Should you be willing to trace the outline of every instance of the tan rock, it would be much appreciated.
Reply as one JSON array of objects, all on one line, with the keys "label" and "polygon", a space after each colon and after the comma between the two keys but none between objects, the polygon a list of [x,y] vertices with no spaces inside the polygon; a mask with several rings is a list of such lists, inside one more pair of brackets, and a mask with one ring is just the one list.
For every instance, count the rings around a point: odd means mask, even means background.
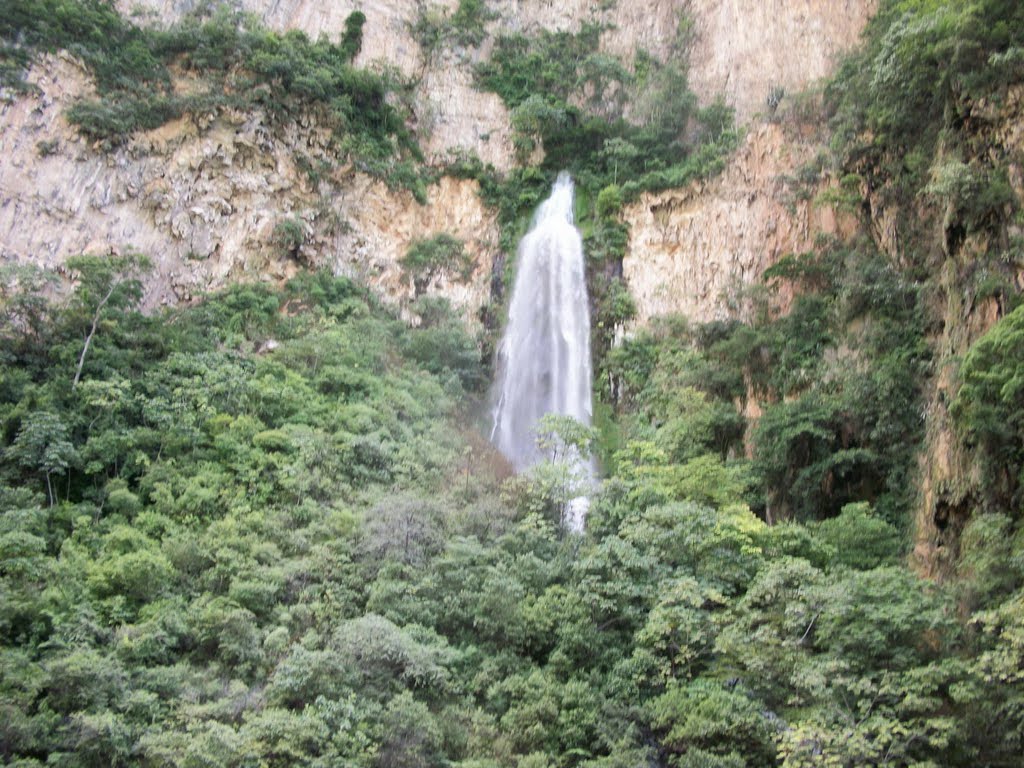
[{"label": "tan rock", "polygon": [[623,264],[623,273],[637,304],[640,325],[657,315],[682,314],[699,323],[724,318],[732,311],[726,296],[738,286],[757,281],[768,267],[787,254],[809,251],[817,234],[836,232],[838,225],[833,212],[797,195],[789,175],[813,157],[819,146],[812,142],[802,142],[775,124],[762,124],[752,130],[719,177],[684,189],[643,195],[639,201],[627,207],[625,217],[631,231],[630,242]]},{"label": "tan rock", "polygon": [[[363,277],[389,300],[406,303],[413,293],[398,264],[413,239],[445,231],[465,240],[478,268],[466,284],[441,277],[430,290],[449,299],[473,321],[489,298],[490,272],[498,237],[495,218],[481,203],[476,182],[446,179],[429,191],[430,203],[422,207],[407,193],[395,192],[366,176],[341,171],[318,193],[296,165],[297,153],[320,157],[326,142],[316,126],[271,129],[259,115],[215,120],[204,132],[184,120],[141,136],[109,155],[84,147],[62,115],[72,100],[89,93],[91,87],[82,69],[69,57],[45,57],[30,75],[41,91],[0,106],[0,152],[21,162],[0,162],[0,259],[57,268],[76,253],[136,250],[151,257],[155,268],[147,283],[146,306],[172,304],[239,280],[286,279],[303,266],[324,266]],[[296,260],[273,243],[274,227],[287,218],[298,219],[307,235]],[[39,142],[57,143],[62,152],[40,152]]]},{"label": "tan rock", "polygon": [[855,46],[865,25],[877,8],[878,0],[690,0],[686,5],[694,21],[694,42],[690,52],[690,85],[705,104],[720,94],[736,108],[738,121],[742,124],[766,109],[766,100],[772,87],[782,88],[792,95],[832,73],[840,57]]}]

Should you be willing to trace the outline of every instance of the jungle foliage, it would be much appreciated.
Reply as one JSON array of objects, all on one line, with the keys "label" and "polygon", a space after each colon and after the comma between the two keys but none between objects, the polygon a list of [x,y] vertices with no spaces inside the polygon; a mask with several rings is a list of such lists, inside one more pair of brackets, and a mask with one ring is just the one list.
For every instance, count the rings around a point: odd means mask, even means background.
[{"label": "jungle foliage", "polygon": [[423,294],[433,279],[442,274],[447,274],[457,280],[464,281],[473,273],[473,262],[462,241],[447,233],[442,233],[431,237],[418,239],[411,243],[406,253],[400,261],[404,271],[412,279],[417,296]]},{"label": "jungle foliage", "polygon": [[[838,513],[846,504],[868,501],[891,523],[901,528],[914,498],[912,476],[924,425],[920,416],[921,391],[932,355],[923,335],[919,290],[865,239],[850,245],[834,243],[820,252],[784,259],[766,273],[768,284],[736,297],[749,305],[750,321],[731,320],[692,327],[682,319],[661,321],[660,326],[611,350],[604,363],[604,396],[623,412],[621,440],[652,440],[667,456],[682,460],[706,450],[726,461],[742,454],[746,423],[735,403],[756,400],[764,410],[749,437],[753,458],[747,465],[753,505],[771,520],[824,518]],[[781,316],[772,311],[772,295],[783,280],[798,290],[789,312]]]},{"label": "jungle foliage", "polygon": [[[699,325],[671,317],[613,349],[611,335],[635,311],[622,282],[610,275],[596,297],[602,433],[550,419],[539,437],[551,460],[515,479],[478,435],[472,416],[488,378],[478,348],[446,302],[421,295],[414,330],[349,279],[309,273],[280,288],[241,285],[188,307],[142,314],[142,257],[82,257],[69,263],[71,284],[57,302],[58,276],[5,266],[0,277],[0,757],[18,766],[351,766],[367,768],[739,768],[743,766],[1018,766],[1024,747],[1024,535],[1020,516],[1022,310],[1011,311],[965,357],[951,414],[985,459],[992,492],[966,524],[953,579],[924,581],[905,566],[923,386],[931,375],[928,250],[907,227],[905,260],[895,261],[866,237],[783,259],[759,286],[734,293],[739,319]],[[998,233],[1012,207],[998,189],[999,163],[971,151],[965,98],[997,97],[1002,83],[1019,77],[1019,4],[993,1],[891,0],[883,3],[860,55],[831,84],[844,193],[858,211],[862,179],[904,200],[951,204],[948,230]],[[467,157],[454,172],[481,177],[484,194],[511,225],[538,203],[558,162],[575,162],[592,262],[612,265],[625,243],[618,210],[643,185],[673,184],[726,147],[726,112],[695,113],[683,79],[639,56],[630,70],[596,59],[587,27],[578,36],[504,39],[480,77],[512,104],[521,136],[541,138],[551,162],[498,179]],[[339,49],[215,20],[195,27],[195,44],[111,23],[105,3],[34,0],[0,5],[8,62],[75,37],[84,61],[116,38],[159,83],[166,49],[181,64],[218,72],[290,104],[319,104],[315,84],[288,74],[323,63],[328,84],[348,73],[359,19]],[[559,528],[569,474],[557,446],[596,441],[605,473],[582,537]],[[461,242],[437,236],[414,244],[404,261],[413,283],[466,266]],[[352,101],[354,136],[394,147],[402,143],[370,101]],[[618,89],[656,80],[643,125],[612,121]],[[906,105],[925,130],[914,132],[895,108],[909,84],[920,87]],[[722,143],[689,144],[677,115]],[[956,162],[930,169],[939,141],[962,152]],[[764,409],[753,432],[739,406],[753,396]],[[773,291],[784,285],[796,297],[781,315]],[[219,65],[244,40],[246,60]],[[483,4],[464,2],[471,29]]]},{"label": "jungle foliage", "polygon": [[[962,580],[944,587],[918,579],[900,564],[904,537],[870,503],[845,504],[836,516],[766,525],[748,506],[756,486],[749,466],[729,456],[742,426],[720,396],[737,390],[736,377],[699,362],[701,348],[721,351],[732,335],[705,328],[697,345],[682,331],[622,349],[652,367],[623,392],[652,426],[648,439],[625,442],[594,503],[584,538],[558,528],[560,455],[511,482],[482,439],[468,441],[463,414],[484,379],[474,345],[442,302],[419,307],[424,325],[410,330],[351,281],[322,275],[301,276],[281,289],[240,286],[188,308],[141,315],[135,262],[77,261],[75,288],[60,307],[41,299],[45,274],[4,272],[0,382],[0,750],[9,765],[144,766],[628,766],[651,763],[677,766],[868,765],[1013,765],[1021,750],[1022,540],[1008,516],[981,516],[967,532]],[[586,444],[593,435],[575,425],[551,422],[542,445]],[[98,316],[97,328],[78,385],[73,384],[85,337]]]}]

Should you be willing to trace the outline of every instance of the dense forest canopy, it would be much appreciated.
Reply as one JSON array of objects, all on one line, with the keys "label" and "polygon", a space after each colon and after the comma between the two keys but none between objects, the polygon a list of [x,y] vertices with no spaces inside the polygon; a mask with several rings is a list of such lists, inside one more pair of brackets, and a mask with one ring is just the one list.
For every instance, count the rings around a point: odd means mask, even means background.
[{"label": "dense forest canopy", "polygon": [[[581,537],[557,526],[569,489],[559,454],[517,478],[479,435],[488,373],[478,344],[444,300],[419,295],[415,329],[350,279],[307,273],[278,288],[241,285],[186,307],[145,314],[139,308],[145,256],[82,257],[69,261],[70,286],[55,301],[56,275],[6,265],[0,273],[0,756],[16,766],[317,766],[511,768],[739,768],[743,766],[1019,766],[1024,749],[1024,530],[1021,522],[1024,319],[1012,278],[1022,258],[1019,205],[1008,182],[1009,159],[985,150],[987,130],[971,107],[1024,81],[1024,6],[1010,0],[884,0],[862,46],[825,89],[834,150],[817,168],[841,179],[828,194],[868,221],[879,201],[902,211],[898,259],[865,234],[784,259],[741,299],[753,308],[747,319],[701,325],[670,317],[614,346],[611,329],[633,314],[627,289],[613,277],[595,285],[598,423],[593,433],[555,422],[543,440],[592,442],[605,476]],[[13,84],[31,52],[68,46],[95,70],[102,101],[81,104],[71,118],[112,141],[186,106],[157,86],[143,102],[124,68],[159,86],[171,61],[212,73],[208,101],[257,98],[270,110],[324,109],[342,147],[382,174],[406,167],[410,185],[430,179],[381,79],[351,67],[362,24],[355,16],[339,45],[275,35],[225,15],[174,31],[139,31],[98,0],[0,1],[5,83]],[[477,78],[509,103],[524,153],[539,140],[557,163],[572,157],[590,208],[583,224],[595,282],[623,250],[622,204],[633,195],[711,171],[736,138],[724,108],[696,109],[680,72],[639,58],[626,70],[593,56],[593,29],[572,36],[502,37]],[[934,375],[938,252],[956,253],[974,242],[965,288],[975,300],[997,299],[1004,317],[964,355],[950,411],[960,438],[978,457],[981,485],[947,579],[926,581],[907,567],[926,382]],[[468,160],[449,172],[477,175],[512,237],[555,165],[517,170],[502,178]],[[425,20],[419,32],[437,44],[478,45],[485,5],[463,0],[450,20]],[[466,268],[459,242],[419,240],[404,261],[424,292],[432,268]],[[614,119],[619,86],[666,97],[637,124]],[[736,405],[753,395],[764,407],[754,427]],[[774,289],[796,287],[790,311],[775,312]],[[569,87],[603,97],[582,106]]]}]

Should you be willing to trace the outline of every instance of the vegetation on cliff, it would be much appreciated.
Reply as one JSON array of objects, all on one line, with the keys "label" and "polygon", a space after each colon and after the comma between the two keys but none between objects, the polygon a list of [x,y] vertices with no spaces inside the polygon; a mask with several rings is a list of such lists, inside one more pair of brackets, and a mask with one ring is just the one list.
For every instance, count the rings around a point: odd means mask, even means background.
[{"label": "vegetation on cliff", "polygon": [[[497,93],[511,110],[516,149],[521,159],[526,160],[539,148],[543,149],[543,167],[553,170],[569,170],[580,185],[596,194],[608,185],[622,182],[626,199],[634,198],[639,191],[677,187],[721,169],[737,138],[730,109],[721,104],[699,109],[696,96],[688,86],[685,69],[673,60],[661,62],[640,51],[631,63],[599,51],[600,27],[590,23],[576,33],[545,31],[534,37],[519,35],[498,37],[491,58],[477,70],[480,87]],[[685,56],[687,26],[683,21],[672,55]]]},{"label": "vegetation on cliff", "polygon": [[[674,72],[592,59],[592,34],[502,39],[479,77],[513,106],[521,141],[540,139],[550,159],[500,180],[466,160],[508,224],[534,205],[554,163],[570,162],[582,182],[588,247],[607,281],[597,293],[605,480],[581,537],[561,532],[558,457],[515,479],[476,433],[471,419],[487,377],[476,346],[445,302],[420,296],[413,330],[348,279],[306,274],[279,289],[240,286],[184,309],[139,313],[144,258],[87,257],[71,261],[71,292],[55,303],[51,274],[4,268],[0,282],[0,754],[9,765],[555,768],[802,766],[1016,766],[1024,749],[1024,531],[1021,518],[1022,309],[1015,310],[1019,220],[1007,168],[980,108],[1023,80],[1024,10],[1009,0],[886,0],[860,52],[828,88],[841,195],[870,230],[883,208],[896,211],[898,242],[889,251],[864,235],[782,260],[759,286],[736,295],[746,319],[698,326],[674,317],[613,348],[611,330],[632,314],[627,292],[602,266],[614,263],[626,237],[617,211],[640,188],[689,178],[688,163],[713,163],[730,139],[724,112],[698,112]],[[275,109],[328,109],[365,160],[413,156],[384,99],[347,99],[359,20],[339,47],[264,32],[226,15],[184,30],[145,33],[111,18],[107,3],[35,0],[0,4],[6,63],[30,50],[69,46],[92,68],[113,115],[132,115],[141,92],[122,78],[130,66],[172,107],[168,65],[223,77],[203,98],[273,99]],[[935,374],[939,263],[951,259],[975,298],[996,298],[1005,316],[966,353],[950,411],[966,445],[978,449],[981,495],[964,524],[954,568],[941,583],[921,579],[905,566],[926,386]],[[461,242],[441,237],[416,242],[404,261],[414,280],[467,267]],[[670,120],[608,121],[618,91],[652,77]],[[466,29],[478,29],[483,4],[463,2]],[[755,399],[763,410],[754,429],[738,407]],[[783,316],[772,293],[781,286],[796,293]],[[689,143],[679,115],[710,143]]]},{"label": "vegetation on cliff", "polygon": [[298,30],[282,34],[267,31],[255,18],[223,6],[201,9],[166,29],[137,26],[124,19],[109,0],[4,0],[0,5],[0,85],[15,89],[28,87],[20,78],[33,52],[65,49],[80,58],[95,78],[97,97],[76,102],[67,116],[85,135],[109,147],[125,142],[132,134],[158,127],[185,114],[198,118],[227,109],[264,112],[271,120],[283,123],[310,113],[333,134],[335,152],[356,162],[362,169],[424,196],[420,152],[393,97],[402,85],[392,78],[351,65],[360,48],[365,15],[358,11],[349,16],[342,39],[336,45],[324,39],[313,42]]}]

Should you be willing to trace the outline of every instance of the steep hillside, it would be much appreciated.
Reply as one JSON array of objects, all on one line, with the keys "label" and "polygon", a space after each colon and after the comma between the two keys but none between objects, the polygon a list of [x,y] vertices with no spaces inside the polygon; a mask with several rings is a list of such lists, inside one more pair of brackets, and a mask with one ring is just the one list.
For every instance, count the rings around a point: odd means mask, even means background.
[{"label": "steep hillside", "polygon": [[[284,0],[229,7],[187,2],[154,3],[132,24],[106,0],[0,0],[0,760],[18,768],[851,768],[1018,768],[1024,748],[1024,8],[1017,0],[585,2],[317,3]],[[538,277],[509,258],[525,230],[544,221],[550,235],[523,248],[557,278],[516,281],[516,366],[508,380],[516,414],[550,394],[569,395],[581,420],[550,413],[535,423],[537,461],[516,473],[487,438],[491,360],[511,277]],[[862,38],[824,82],[800,91],[869,17]],[[588,348],[582,309],[589,303],[593,382],[564,353]],[[542,311],[556,285],[573,320],[560,326]],[[560,169],[568,169],[543,216],[530,221]]]},{"label": "steep hillside", "polygon": [[[64,114],[92,88],[87,72],[64,55],[36,63],[29,79],[39,91],[15,96],[0,108],[0,139],[7,155],[0,201],[3,255],[7,260],[56,266],[76,252],[139,249],[157,263],[148,302],[176,302],[237,279],[281,279],[302,264],[323,265],[365,277],[395,299],[407,298],[412,283],[402,280],[396,263],[414,236],[428,236],[443,229],[466,241],[478,267],[473,288],[444,290],[474,317],[487,299],[487,274],[495,261],[495,230],[483,208],[474,208],[471,185],[448,185],[430,195],[443,211],[420,211],[410,195],[363,194],[369,182],[342,166],[321,179],[309,175],[308,164],[332,163],[335,152],[316,121],[285,127],[272,125],[267,115],[234,110],[192,114],[148,133],[135,134],[124,147],[105,152],[65,123]],[[743,122],[762,109],[772,87],[794,92],[826,73],[837,52],[853,45],[872,4],[847,3],[841,10],[784,2],[771,9],[770,23],[739,25],[715,3],[612,3],[603,11],[588,3],[550,5],[528,2],[488,10],[479,36],[452,40],[450,16],[456,8],[380,1],[359,6],[366,17],[356,65],[395,67],[408,82],[408,118],[429,161],[442,162],[453,151],[470,152],[502,172],[515,163],[509,111],[496,94],[483,91],[475,81],[474,68],[488,58],[496,35],[579,28],[592,20],[608,26],[600,36],[600,47],[630,66],[638,49],[660,58],[678,56],[682,44],[699,98],[708,104],[723,91]],[[346,3],[293,2],[242,4],[277,29],[298,29],[338,40],[354,7]],[[193,7],[186,3],[123,3],[131,18],[145,24],[168,24]],[[726,271],[694,289],[714,303],[725,280],[755,278],[770,259],[742,257],[743,269]],[[737,156],[729,177],[745,181],[756,174],[770,188],[775,182],[747,151]],[[290,220],[302,228],[301,242],[284,249],[274,244],[274,227]],[[671,307],[652,299],[638,273],[636,297],[645,318]],[[718,238],[722,251],[738,253],[750,248],[750,238],[739,232]],[[755,226],[807,229],[775,209]],[[700,236],[683,231],[673,250],[685,254],[701,253]],[[694,258],[669,269],[670,282],[678,286],[702,259]],[[423,226],[418,234],[374,213],[384,195],[395,220]],[[775,167],[780,174],[795,168],[781,157]],[[645,274],[666,276],[664,266]],[[636,242],[651,240],[638,231]],[[783,65],[800,58],[801,67]]]},{"label": "steep hillside", "polygon": [[[465,151],[502,174],[515,166],[525,134],[513,126],[514,104],[481,84],[478,72],[505,40],[600,23],[596,40],[600,50],[629,67],[636,51],[669,60],[684,55],[698,100],[709,104],[722,93],[750,129],[716,174],[676,189],[631,194],[620,218],[629,237],[613,247],[598,227],[594,250],[608,260],[592,286],[599,314],[620,288],[606,277],[620,272],[634,309],[621,318],[609,313],[607,327],[642,327],[657,316],[678,313],[695,322],[749,318],[753,305],[741,295],[787,254],[811,253],[820,237],[855,238],[857,206],[866,213],[863,232],[897,263],[914,261],[946,277],[929,282],[934,319],[927,332],[939,367],[925,401],[927,446],[922,450],[917,558],[929,573],[948,566],[978,481],[969,455],[958,452],[945,407],[956,391],[955,363],[1008,306],[958,290],[964,276],[991,273],[974,265],[990,243],[976,235],[962,239],[950,208],[940,220],[907,196],[892,198],[886,179],[863,179],[862,203],[835,187],[843,173],[854,179],[863,170],[856,158],[819,176],[826,144],[821,107],[798,91],[826,73],[840,51],[851,46],[875,4],[846,2],[841,8],[786,2],[747,8],[728,4],[657,2],[650,6],[525,3],[503,8],[395,4],[382,1],[366,5],[356,65],[395,68],[406,80],[393,92],[432,163]],[[340,163],[329,129],[314,113],[284,123],[262,109],[213,107],[134,133],[113,147],[67,122],[75,105],[98,88],[89,67],[65,52],[35,60],[25,93],[11,92],[2,109],[0,143],[8,160],[0,169],[0,247],[6,261],[60,269],[69,257],[82,252],[145,252],[156,266],[146,279],[145,305],[174,304],[240,280],[280,281],[310,267],[358,277],[407,310],[420,292],[401,262],[415,242],[446,234],[464,243],[472,270],[435,270],[423,290],[451,300],[469,323],[492,323],[510,244],[535,192],[520,196],[512,215],[492,204],[508,192],[493,192],[494,177],[468,173],[486,183],[428,173],[418,191],[368,175],[361,162]],[[983,100],[966,107],[965,124],[996,156],[1008,158],[1007,179],[1020,198],[1020,120],[1013,91],[998,107]],[[296,2],[245,5],[273,27],[341,39],[355,6]],[[192,9],[182,3],[133,4],[121,8],[143,25],[171,25]],[[615,82],[590,108],[606,111],[626,86]],[[179,93],[201,87],[191,71],[174,72]],[[761,413],[763,394],[747,388],[743,408],[750,414]],[[785,284],[772,311],[786,313],[797,285]],[[908,245],[907,218],[922,216],[935,225],[909,228],[922,235]],[[644,108],[639,96],[625,104],[626,113]],[[907,253],[925,247],[936,252],[922,260]],[[543,155],[542,141],[535,141],[533,162]],[[590,98],[583,88],[567,101]]]}]

